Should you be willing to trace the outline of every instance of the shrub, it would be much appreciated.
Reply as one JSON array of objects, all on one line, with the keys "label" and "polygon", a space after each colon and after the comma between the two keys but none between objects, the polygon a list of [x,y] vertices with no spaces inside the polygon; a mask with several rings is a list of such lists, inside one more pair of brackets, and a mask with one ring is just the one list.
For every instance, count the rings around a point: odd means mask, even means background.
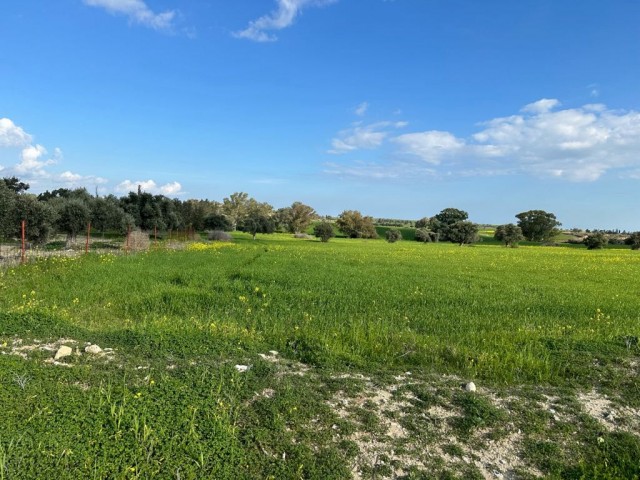
[{"label": "shrub", "polygon": [[395,243],[397,241],[402,240],[402,235],[400,231],[395,229],[391,229],[387,231],[386,231],[385,235],[387,242],[391,243]]},{"label": "shrub", "polygon": [[421,228],[416,230],[415,235],[415,240],[422,242],[439,242],[439,234],[431,231],[426,228]]},{"label": "shrub", "polygon": [[149,235],[145,232],[138,230],[132,230],[127,236],[126,243],[126,247],[130,251],[146,251],[149,249],[150,245]]},{"label": "shrub", "polygon": [[207,236],[208,240],[213,241],[228,242],[232,241],[232,236],[228,233],[224,231],[218,230],[215,230],[207,232]]},{"label": "shrub", "polygon": [[377,233],[373,222],[373,218],[369,216],[364,216],[358,211],[343,211],[337,221],[338,228],[347,236],[351,238],[377,238]]},{"label": "shrub", "polygon": [[231,221],[226,215],[218,213],[214,213],[209,215],[204,218],[204,227],[213,231],[231,231],[233,226]]},{"label": "shrub", "polygon": [[478,233],[478,228],[477,224],[467,221],[458,221],[453,224],[448,226],[446,232],[446,237],[453,243],[457,243],[460,245],[468,244],[476,242],[479,238]]},{"label": "shrub", "polygon": [[640,250],[640,232],[636,232],[632,234],[625,240],[625,244],[630,245],[632,250]]},{"label": "shrub", "polygon": [[608,238],[604,233],[600,232],[595,232],[588,235],[583,241],[589,250],[598,249],[602,249],[608,242]]},{"label": "shrub", "polygon": [[314,236],[320,238],[322,242],[328,242],[330,238],[335,236],[334,230],[332,224],[327,222],[322,222],[315,225],[314,230]]}]

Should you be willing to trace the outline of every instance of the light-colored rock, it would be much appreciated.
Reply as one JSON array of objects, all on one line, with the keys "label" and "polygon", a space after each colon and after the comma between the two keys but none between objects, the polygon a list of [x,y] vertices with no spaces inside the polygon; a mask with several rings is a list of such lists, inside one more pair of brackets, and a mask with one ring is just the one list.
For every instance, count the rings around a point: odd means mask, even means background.
[{"label": "light-colored rock", "polygon": [[235,365],[235,368],[238,372],[243,373],[249,370],[250,366],[244,365]]},{"label": "light-colored rock", "polygon": [[275,356],[279,355],[279,352],[274,350],[270,350],[269,353],[270,355]]},{"label": "light-colored rock", "polygon": [[102,348],[97,345],[93,344],[95,345],[90,345],[86,347],[85,348],[85,352],[88,353],[96,355],[102,353]]},{"label": "light-colored rock", "polygon": [[464,387],[467,392],[475,392],[476,390],[476,386],[474,382],[469,382]]},{"label": "light-colored rock", "polygon": [[60,347],[59,348],[56,353],[54,359],[56,360],[69,356],[73,354],[73,351],[71,347],[64,345]]}]

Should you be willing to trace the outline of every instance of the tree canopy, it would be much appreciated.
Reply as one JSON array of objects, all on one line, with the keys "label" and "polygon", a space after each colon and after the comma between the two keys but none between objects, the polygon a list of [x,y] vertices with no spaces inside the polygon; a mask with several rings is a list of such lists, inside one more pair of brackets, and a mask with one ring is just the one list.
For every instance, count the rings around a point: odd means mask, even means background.
[{"label": "tree canopy", "polygon": [[516,214],[518,221],[518,225],[521,229],[524,236],[527,240],[541,242],[552,240],[559,232],[557,228],[562,224],[556,218],[554,214],[541,210],[532,210]]}]

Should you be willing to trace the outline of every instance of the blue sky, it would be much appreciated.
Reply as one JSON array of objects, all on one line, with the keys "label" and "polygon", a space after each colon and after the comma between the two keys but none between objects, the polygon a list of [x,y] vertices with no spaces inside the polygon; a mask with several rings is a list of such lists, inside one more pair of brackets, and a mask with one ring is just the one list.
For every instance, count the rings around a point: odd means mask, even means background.
[{"label": "blue sky", "polygon": [[90,192],[123,194],[141,184],[148,191],[173,197],[221,199],[238,190],[280,208],[300,200],[323,214],[336,215],[348,208],[376,217],[416,219],[452,206],[469,211],[471,220],[481,223],[509,223],[521,210],[540,209],[554,212],[565,227],[640,229],[640,219],[636,207],[640,182],[640,8],[638,0],[243,0],[3,0],[0,19],[0,176],[16,175],[30,182],[35,193],[52,188],[86,186]]}]

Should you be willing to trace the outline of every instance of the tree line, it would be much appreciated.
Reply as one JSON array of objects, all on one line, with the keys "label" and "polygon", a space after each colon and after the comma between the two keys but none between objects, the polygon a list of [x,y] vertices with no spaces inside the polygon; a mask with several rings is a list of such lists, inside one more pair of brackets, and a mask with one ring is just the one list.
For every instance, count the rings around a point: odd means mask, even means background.
[{"label": "tree line", "polygon": [[[315,222],[313,233],[324,242],[336,235],[336,228],[349,238],[377,238],[376,224],[380,222],[355,210],[345,210],[336,218],[326,217],[322,219],[313,208],[300,202],[295,202],[290,206],[278,209],[265,202],[260,202],[243,192],[235,192],[221,201],[172,199],[138,190],[122,197],[90,195],[85,188],[73,189],[61,188],[35,195],[28,193],[30,185],[14,177],[0,178],[0,238],[19,238],[22,219],[28,222],[26,237],[29,242],[45,243],[55,231],[66,234],[69,241],[74,241],[78,234],[85,232],[89,222],[94,231],[124,233],[133,228],[149,231],[204,230],[224,232],[238,230],[250,233],[254,238],[259,233],[287,232],[302,235]],[[433,216],[421,218],[415,222],[415,240],[422,242],[446,241],[462,245],[479,241],[479,225],[470,221],[467,212],[454,208],[446,208]],[[531,210],[516,214],[517,223],[501,225],[495,229],[494,238],[509,247],[517,247],[521,241],[550,242],[559,234],[561,224],[554,214],[541,210]],[[582,241],[591,249],[602,248],[608,241],[609,236],[597,231],[588,234]],[[634,249],[640,249],[640,231],[629,235],[624,241]],[[394,228],[385,232],[386,241],[393,242],[403,239],[400,230]],[[399,220],[395,226],[404,226],[409,221]],[[385,224],[393,224],[393,219],[385,219]]]}]

